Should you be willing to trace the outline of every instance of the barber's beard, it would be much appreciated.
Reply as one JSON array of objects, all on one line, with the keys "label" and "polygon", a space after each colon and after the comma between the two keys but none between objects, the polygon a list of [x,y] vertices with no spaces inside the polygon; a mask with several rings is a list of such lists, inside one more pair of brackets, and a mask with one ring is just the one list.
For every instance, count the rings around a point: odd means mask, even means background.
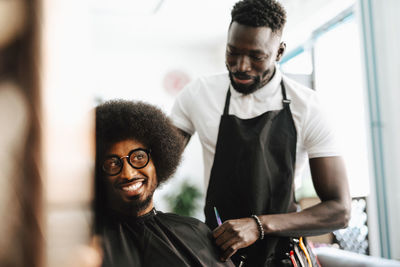
[{"label": "barber's beard", "polygon": [[232,74],[234,73],[229,72],[229,75],[230,81],[234,89],[240,93],[246,95],[250,94],[254,92],[261,87],[260,84],[260,77],[256,76],[257,77],[251,77],[253,81],[251,84],[247,85],[242,84],[238,84],[234,81],[233,76],[234,75],[238,77],[239,78],[243,78],[250,77],[247,75],[242,73],[238,73]]},{"label": "barber's beard", "polygon": [[[274,71],[271,76],[270,74],[271,72],[269,68],[265,71],[259,76],[252,76],[245,74],[247,73],[236,72],[234,73],[230,71],[228,66],[226,65],[227,69],[228,69],[230,81],[234,89],[240,93],[247,95],[252,93],[264,86],[272,77],[274,73]],[[253,82],[250,84],[246,85],[242,84],[238,84],[234,81],[233,76],[234,76],[240,79],[247,79],[252,78]],[[270,76],[267,78],[265,77]]]}]

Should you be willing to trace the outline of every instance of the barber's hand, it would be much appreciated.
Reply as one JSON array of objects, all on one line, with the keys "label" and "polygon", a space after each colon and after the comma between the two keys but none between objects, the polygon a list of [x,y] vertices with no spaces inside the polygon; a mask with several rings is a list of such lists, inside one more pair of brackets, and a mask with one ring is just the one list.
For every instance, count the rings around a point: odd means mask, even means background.
[{"label": "barber's hand", "polygon": [[253,218],[241,218],[243,219],[230,220],[226,221],[212,232],[215,239],[216,245],[223,251],[221,258],[222,261],[225,261],[231,257],[238,249],[250,246],[258,239],[260,235],[259,230],[257,224]]}]

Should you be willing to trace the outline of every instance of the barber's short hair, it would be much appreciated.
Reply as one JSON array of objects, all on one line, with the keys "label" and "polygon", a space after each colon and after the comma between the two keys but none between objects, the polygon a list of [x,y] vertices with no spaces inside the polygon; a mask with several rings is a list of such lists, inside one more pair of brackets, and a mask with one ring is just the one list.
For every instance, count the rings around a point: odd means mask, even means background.
[{"label": "barber's short hair", "polygon": [[281,32],[286,22],[286,11],[280,3],[275,0],[241,0],[235,4],[231,12],[231,16],[232,18],[231,23],[236,22],[243,25],[255,27],[266,27],[270,28],[274,32]]},{"label": "barber's short hair", "polygon": [[183,140],[178,132],[164,113],[158,108],[152,105],[139,101],[113,100],[99,105],[96,109],[96,144],[97,166],[101,159],[111,146],[117,142],[131,139],[142,143],[146,148],[151,149],[151,157],[155,166],[157,176],[158,184],[163,183],[175,172],[180,161],[183,148]]}]

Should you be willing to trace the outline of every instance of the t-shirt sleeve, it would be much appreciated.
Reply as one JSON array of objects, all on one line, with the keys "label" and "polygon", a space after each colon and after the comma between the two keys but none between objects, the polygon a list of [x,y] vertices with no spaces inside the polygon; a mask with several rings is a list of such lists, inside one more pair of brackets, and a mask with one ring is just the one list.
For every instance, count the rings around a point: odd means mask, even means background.
[{"label": "t-shirt sleeve", "polygon": [[303,120],[303,144],[308,154],[309,158],[327,157],[334,156],[340,156],[341,154],[335,131],[329,118],[328,114],[322,107],[318,99],[317,94],[313,94],[310,98],[308,102],[306,113]]},{"label": "t-shirt sleeve", "polygon": [[193,89],[194,84],[190,84],[184,88],[178,95],[176,99],[170,114],[169,117],[174,125],[178,128],[191,135],[195,134],[195,128],[192,121],[192,115],[191,117],[193,106],[193,98],[191,92]]}]

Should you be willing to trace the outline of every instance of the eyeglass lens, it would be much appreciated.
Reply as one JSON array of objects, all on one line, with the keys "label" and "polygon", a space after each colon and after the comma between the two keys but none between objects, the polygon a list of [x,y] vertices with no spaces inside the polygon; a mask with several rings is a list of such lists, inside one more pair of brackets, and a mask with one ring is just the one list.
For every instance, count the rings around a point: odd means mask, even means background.
[{"label": "eyeglass lens", "polygon": [[[135,168],[142,168],[148,164],[149,158],[148,152],[144,150],[138,149],[140,150],[134,150],[129,153],[129,163]],[[106,159],[103,163],[103,169],[107,174],[111,175],[115,175],[119,173],[122,169],[123,167],[123,158],[125,157],[120,158],[116,156],[114,156]]]},{"label": "eyeglass lens", "polygon": [[137,151],[133,151],[130,155],[129,160],[132,165],[137,168],[140,168],[144,166],[148,163],[148,155],[146,151],[142,150],[135,150]]},{"label": "eyeglass lens", "polygon": [[107,158],[103,163],[103,169],[106,173],[111,175],[119,173],[122,168],[122,160],[117,157],[109,157],[111,158]]}]

